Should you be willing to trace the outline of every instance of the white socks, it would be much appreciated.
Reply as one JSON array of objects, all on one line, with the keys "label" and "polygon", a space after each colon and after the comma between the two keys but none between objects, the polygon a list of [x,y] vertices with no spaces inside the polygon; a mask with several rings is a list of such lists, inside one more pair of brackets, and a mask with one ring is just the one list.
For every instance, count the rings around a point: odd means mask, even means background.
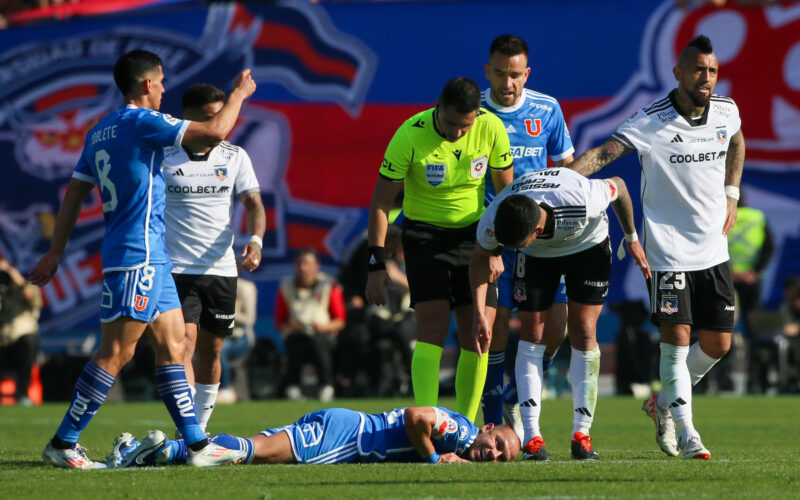
[{"label": "white socks", "polygon": [[574,413],[572,436],[578,431],[588,435],[592,423],[597,401],[598,378],[600,365],[600,350],[597,346],[590,351],[579,351],[572,347],[569,372],[572,388],[572,393]]},{"label": "white socks", "polygon": [[692,386],[695,386],[705,375],[719,360],[711,357],[704,353],[700,347],[699,342],[696,342],[690,346],[688,355],[686,359],[687,366],[690,374]]},{"label": "white socks", "polygon": [[520,408],[520,412],[524,430],[523,447],[532,437],[541,436],[539,422],[541,411],[542,377],[543,371],[543,357],[546,346],[542,344],[535,344],[525,341],[520,341],[516,358],[515,371]]},{"label": "white socks", "polygon": [[660,377],[663,387],[661,392],[664,396],[664,401],[668,407],[680,435],[684,436],[696,433],[692,424],[692,389],[691,378],[686,361],[690,348],[686,346],[676,346],[662,342],[660,346],[661,353],[660,360]]},{"label": "white socks", "polygon": [[213,411],[220,383],[210,385],[197,383],[196,384],[195,407],[199,425],[204,432],[205,432],[207,424]]}]

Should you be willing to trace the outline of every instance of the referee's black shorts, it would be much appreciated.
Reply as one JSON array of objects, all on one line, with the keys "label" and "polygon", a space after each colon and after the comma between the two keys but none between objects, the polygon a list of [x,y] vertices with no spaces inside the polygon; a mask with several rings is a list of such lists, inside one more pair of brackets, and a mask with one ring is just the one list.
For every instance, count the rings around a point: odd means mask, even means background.
[{"label": "referee's black shorts", "polygon": [[404,222],[402,237],[412,308],[416,303],[434,300],[448,300],[452,307],[473,304],[469,279],[469,262],[474,251],[477,222],[463,228],[446,228],[408,219]]},{"label": "referee's black shorts", "polygon": [[185,323],[196,323],[202,328],[216,335],[224,337],[230,336],[233,331],[237,290],[237,277],[231,277],[208,275],[178,274],[173,273],[173,277],[181,304]]}]

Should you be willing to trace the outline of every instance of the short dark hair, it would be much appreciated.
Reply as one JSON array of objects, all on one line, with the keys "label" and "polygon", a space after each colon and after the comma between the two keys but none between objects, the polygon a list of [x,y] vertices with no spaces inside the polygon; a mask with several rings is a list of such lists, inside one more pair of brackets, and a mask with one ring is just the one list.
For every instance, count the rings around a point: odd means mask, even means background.
[{"label": "short dark hair", "polygon": [[161,59],[157,54],[143,50],[132,50],[122,55],[117,61],[114,67],[113,75],[117,86],[124,96],[135,90],[140,81],[146,74],[156,70],[163,64]]},{"label": "short dark hair", "polygon": [[692,47],[704,54],[709,54],[713,52],[713,49],[711,41],[707,36],[703,35],[699,35],[694,38],[687,44],[687,48]]},{"label": "short dark hair", "polygon": [[316,250],[312,247],[306,247],[300,249],[296,251],[294,258],[294,262],[297,263],[306,255],[310,255],[314,258],[316,262],[320,262],[319,256]]},{"label": "short dark hair", "polygon": [[442,107],[453,106],[458,113],[465,114],[476,111],[480,108],[481,100],[481,91],[477,84],[472,80],[466,77],[458,77],[447,82],[440,95],[439,102]]},{"label": "short dark hair", "polygon": [[539,207],[535,200],[527,196],[518,194],[509,196],[500,203],[497,209],[494,220],[494,233],[497,241],[507,247],[517,247],[536,230],[541,218]]},{"label": "short dark hair", "polygon": [[510,57],[520,54],[524,54],[527,59],[529,52],[528,46],[525,41],[517,36],[508,34],[496,37],[490,47],[489,56],[496,52]]},{"label": "short dark hair", "polygon": [[225,93],[215,86],[207,84],[199,83],[192,86],[186,90],[182,97],[182,107],[184,111],[189,108],[201,108],[207,104],[224,101],[226,97]]}]

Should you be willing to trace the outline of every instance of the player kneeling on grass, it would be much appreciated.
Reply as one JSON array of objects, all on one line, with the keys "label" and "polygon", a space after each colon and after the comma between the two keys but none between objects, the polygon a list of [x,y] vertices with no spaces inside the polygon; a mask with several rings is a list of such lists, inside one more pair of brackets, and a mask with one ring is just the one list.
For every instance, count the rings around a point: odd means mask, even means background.
[{"label": "player kneeling on grass", "polygon": [[[293,424],[265,430],[250,438],[242,438],[224,434],[214,435],[209,440],[221,446],[246,452],[244,458],[236,463],[253,464],[320,464],[388,462],[415,462],[446,463],[478,461],[514,461],[521,448],[519,439],[511,427],[488,424],[480,428],[471,423],[464,415],[439,407],[412,407],[372,414],[341,408],[324,409],[305,415]],[[108,467],[124,467],[186,463],[187,449],[184,440],[169,440],[162,431],[150,431],[140,443],[129,433],[123,433],[116,440],[107,461]]]}]

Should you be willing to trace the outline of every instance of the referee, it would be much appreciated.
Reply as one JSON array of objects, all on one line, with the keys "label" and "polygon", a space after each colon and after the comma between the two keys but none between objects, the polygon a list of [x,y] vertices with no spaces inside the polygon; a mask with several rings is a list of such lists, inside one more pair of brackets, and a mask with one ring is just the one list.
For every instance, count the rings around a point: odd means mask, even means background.
[{"label": "referee", "polygon": [[[375,187],[369,211],[369,273],[365,295],[370,304],[386,304],[385,288],[389,283],[385,267],[385,240],[391,203],[405,182],[403,241],[412,306],[416,311],[417,341],[412,359],[412,382],[417,406],[436,406],[438,397],[439,365],[450,322],[450,309],[455,313],[461,350],[456,375],[457,411],[474,421],[486,375],[488,357],[479,358],[472,336],[472,299],[469,283],[469,262],[474,246],[477,224],[484,210],[485,174],[490,171],[495,186],[500,190],[512,181],[513,173],[508,135],[501,120],[481,107],[481,93],[476,83],[467,78],[459,77],[447,82],[433,108],[414,115],[400,126],[388,146]],[[500,257],[493,258],[494,279],[502,270]]]}]

